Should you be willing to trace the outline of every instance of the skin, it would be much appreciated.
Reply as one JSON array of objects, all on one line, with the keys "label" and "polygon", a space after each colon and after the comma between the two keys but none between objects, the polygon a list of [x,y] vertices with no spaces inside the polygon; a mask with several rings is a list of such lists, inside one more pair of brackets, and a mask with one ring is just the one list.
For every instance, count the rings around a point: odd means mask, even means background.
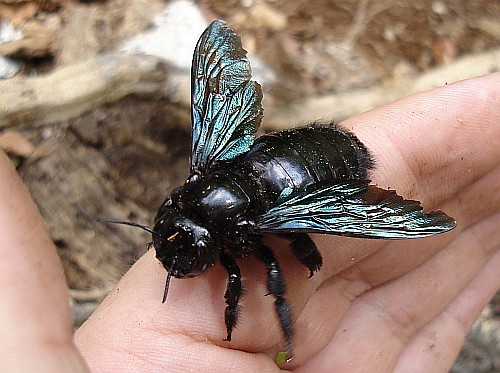
[{"label": "skin", "polygon": [[276,253],[287,282],[288,294],[296,318],[295,357],[288,363],[277,366],[274,361],[277,352],[282,350],[280,331],[274,313],[272,297],[266,297],[264,265],[252,257],[239,261],[246,287],[240,319],[230,343],[224,342],[223,297],[227,275],[219,263],[194,279],[172,280],[166,304],[161,303],[166,272],[150,250],[132,267],[89,320],[73,335],[67,291],[60,263],[34,203],[5,155],[0,155],[0,231],[2,301],[0,305],[0,371],[86,371],[126,372],[148,371],[273,372],[283,370],[298,372],[365,372],[368,366],[371,372],[448,372],[472,323],[500,286],[500,145],[500,74],[496,73],[414,95],[348,120],[342,125],[352,130],[371,151],[377,162],[372,181],[381,187],[389,187],[406,197],[420,200],[426,210],[441,209],[458,221],[458,227],[449,233],[424,239],[395,241],[367,240],[321,235],[312,235],[324,257],[324,267],[309,280],[307,270],[290,255],[285,242],[271,237],[266,241]]}]

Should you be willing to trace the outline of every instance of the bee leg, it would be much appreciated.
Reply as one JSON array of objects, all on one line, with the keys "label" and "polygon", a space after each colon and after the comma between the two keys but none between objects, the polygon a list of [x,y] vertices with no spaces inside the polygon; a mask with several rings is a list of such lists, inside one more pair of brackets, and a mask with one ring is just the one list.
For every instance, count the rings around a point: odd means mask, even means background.
[{"label": "bee leg", "polygon": [[290,305],[284,296],[286,289],[284,278],[277,261],[271,249],[264,245],[260,245],[257,249],[257,257],[265,263],[267,271],[267,285],[269,293],[275,297],[275,309],[286,341],[287,359],[292,358],[293,342],[293,327],[292,314]]},{"label": "bee leg", "polygon": [[290,248],[295,257],[305,266],[309,269],[310,273],[309,277],[312,277],[316,271],[318,271],[321,267],[323,262],[322,257],[315,244],[307,233],[286,233],[284,234],[280,234],[280,237],[290,240]]},{"label": "bee leg", "polygon": [[240,270],[233,257],[225,252],[221,252],[220,259],[221,263],[228,273],[228,280],[225,295],[224,294],[227,306],[225,310],[225,321],[227,332],[227,337],[223,341],[231,341],[232,331],[237,321],[239,308],[238,306],[239,300],[242,294],[242,287]]}]

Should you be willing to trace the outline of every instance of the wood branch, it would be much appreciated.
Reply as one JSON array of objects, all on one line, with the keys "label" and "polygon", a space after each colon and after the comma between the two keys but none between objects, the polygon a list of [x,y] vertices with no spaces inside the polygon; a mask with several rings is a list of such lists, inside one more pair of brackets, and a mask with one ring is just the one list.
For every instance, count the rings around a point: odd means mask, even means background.
[{"label": "wood branch", "polygon": [[[158,93],[167,96],[170,100],[187,107],[190,103],[189,88],[189,74],[184,71],[177,71],[167,74],[162,60],[156,57],[141,55],[111,54],[59,69],[49,75],[41,77],[17,77],[0,82],[0,102],[6,103],[0,109],[0,127],[26,124],[37,125],[77,117],[95,106],[105,103],[110,103],[130,94],[140,95]],[[432,70],[420,76],[398,79],[380,86],[338,94],[317,96],[282,106],[266,107],[264,125],[273,129],[281,129],[305,124],[316,120],[329,121],[333,120],[338,121],[392,101],[403,96],[475,76],[486,74],[500,67],[500,48],[472,56],[466,56],[448,65]]]},{"label": "wood branch", "polygon": [[63,67],[48,75],[36,77],[16,77],[0,82],[0,117],[0,127],[19,125],[38,125],[71,118],[79,116],[93,107],[102,104],[112,102],[131,94],[143,95],[163,92],[166,76],[165,66],[159,58],[142,55],[108,54],[83,62]]}]

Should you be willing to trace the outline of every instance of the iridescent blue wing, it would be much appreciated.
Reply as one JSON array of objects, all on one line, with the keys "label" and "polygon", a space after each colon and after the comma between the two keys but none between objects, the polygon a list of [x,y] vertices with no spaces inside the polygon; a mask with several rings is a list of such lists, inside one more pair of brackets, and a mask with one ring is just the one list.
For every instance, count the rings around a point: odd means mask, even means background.
[{"label": "iridescent blue wing", "polygon": [[441,211],[435,211],[424,213],[419,201],[405,200],[393,191],[386,190],[370,185],[365,180],[345,180],[335,184],[325,185],[313,185],[307,190],[298,194],[287,197],[258,218],[256,225],[256,231],[260,233],[276,233],[293,232],[322,233],[364,238],[398,239],[423,237],[445,232],[452,229],[457,225],[454,220]]},{"label": "iridescent blue wing", "polygon": [[226,27],[224,21],[216,20],[205,30],[198,42],[194,53],[192,67],[192,136],[190,166],[191,172],[198,171],[204,172],[218,160],[229,160],[249,150],[254,141],[256,131],[260,124],[262,116],[262,91],[259,84],[251,80],[251,67],[240,39],[233,30]]}]

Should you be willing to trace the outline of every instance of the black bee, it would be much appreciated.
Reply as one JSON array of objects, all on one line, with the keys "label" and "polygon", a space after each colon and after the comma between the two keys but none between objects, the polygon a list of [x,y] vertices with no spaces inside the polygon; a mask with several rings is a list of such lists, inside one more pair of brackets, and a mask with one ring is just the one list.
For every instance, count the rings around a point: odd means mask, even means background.
[{"label": "black bee", "polygon": [[[369,185],[367,173],[374,165],[367,148],[351,133],[334,125],[312,126],[265,135],[254,140],[263,115],[261,104],[262,92],[260,85],[251,79],[251,68],[239,37],[220,20],[215,20],[204,32],[197,43],[192,62],[192,134],[189,177],[184,185],[174,190],[157,211],[153,229],[141,226],[152,233],[152,241],[158,259],[168,272],[163,301],[165,301],[171,276],[181,278],[197,276],[219,260],[228,273],[225,316],[227,332],[226,340],[230,341],[237,320],[242,287],[240,270],[235,260],[254,254],[266,265],[268,291],[274,296],[276,312],[286,341],[286,358],[292,358],[293,324],[290,305],[285,297],[285,282],[274,254],[263,242],[263,234],[277,234],[289,240],[291,253],[309,270],[311,276],[322,267],[322,256],[307,233],[322,233],[364,238],[398,239],[424,237],[449,231],[455,227],[455,221],[440,210],[424,214],[418,201],[405,200],[394,192]],[[108,221],[140,226],[141,225],[109,219]]]}]

